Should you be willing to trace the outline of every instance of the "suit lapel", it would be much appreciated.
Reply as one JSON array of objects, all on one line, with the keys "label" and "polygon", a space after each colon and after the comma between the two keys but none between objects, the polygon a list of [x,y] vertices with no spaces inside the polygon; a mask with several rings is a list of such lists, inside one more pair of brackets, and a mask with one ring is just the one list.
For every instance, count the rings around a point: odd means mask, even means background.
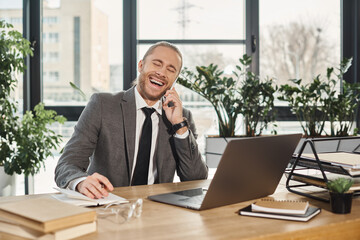
[{"label": "suit lapel", "polygon": [[121,103],[122,109],[122,114],[124,126],[124,139],[126,147],[127,158],[128,164],[127,163],[128,168],[128,172],[129,182],[130,183],[132,169],[134,157],[135,145],[136,123],[136,108],[134,88],[133,86],[132,88],[125,92]]}]

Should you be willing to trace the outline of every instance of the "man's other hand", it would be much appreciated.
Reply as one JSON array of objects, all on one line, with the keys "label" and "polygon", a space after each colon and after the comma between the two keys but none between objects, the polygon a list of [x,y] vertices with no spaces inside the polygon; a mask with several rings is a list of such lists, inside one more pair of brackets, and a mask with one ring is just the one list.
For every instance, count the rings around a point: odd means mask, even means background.
[{"label": "man's other hand", "polygon": [[108,195],[108,190],[110,193],[114,189],[112,185],[108,179],[104,176],[100,174],[96,173],[95,173],[90,176],[89,176],[78,184],[77,183],[76,190],[84,195],[93,199],[95,198],[99,199],[100,198],[107,197]]}]

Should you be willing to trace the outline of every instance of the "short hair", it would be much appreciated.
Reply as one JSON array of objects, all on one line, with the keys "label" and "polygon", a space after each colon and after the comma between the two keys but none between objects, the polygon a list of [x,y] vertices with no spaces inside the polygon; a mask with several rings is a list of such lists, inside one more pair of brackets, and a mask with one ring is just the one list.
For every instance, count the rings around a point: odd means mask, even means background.
[{"label": "short hair", "polygon": [[174,44],[164,41],[160,41],[152,45],[146,52],[143,57],[143,61],[145,61],[146,57],[152,53],[157,47],[161,47],[160,46],[169,48],[175,51],[180,57],[181,61],[181,65],[179,70],[179,74],[181,70],[183,65],[183,59],[182,54],[179,49],[179,48],[174,45]]}]

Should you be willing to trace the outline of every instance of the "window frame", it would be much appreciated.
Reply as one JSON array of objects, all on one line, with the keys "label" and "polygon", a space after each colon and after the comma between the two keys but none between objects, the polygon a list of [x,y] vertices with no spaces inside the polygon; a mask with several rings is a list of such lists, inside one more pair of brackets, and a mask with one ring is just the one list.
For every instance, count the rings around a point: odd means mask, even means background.
[{"label": "window frame", "polygon": [[[43,101],[43,96],[42,71],[43,71],[41,58],[42,54],[42,24],[43,0],[23,0],[23,36],[30,41],[34,51],[33,57],[26,57],[25,61],[27,68],[24,73],[23,78],[23,96],[24,94],[23,106],[24,112],[28,110],[33,110],[36,104]],[[341,0],[341,58],[348,57],[353,57],[353,64],[349,71],[344,75],[344,79],[348,82],[357,82],[360,74],[360,47],[360,27],[360,3],[356,0]],[[123,74],[123,89],[127,89],[131,87],[132,80],[136,78],[137,70],[137,56],[136,51],[138,43],[143,44],[155,42],[159,40],[138,40],[136,35],[137,27],[136,21],[137,17],[136,5],[137,1],[131,0],[123,0],[123,65],[124,69]],[[247,55],[252,56],[253,60],[251,70],[259,75],[259,0],[245,0],[246,18],[246,36],[252,36],[246,38],[245,42]],[[70,121],[77,121],[85,106],[77,105],[71,106],[45,106],[46,109],[53,109],[59,114],[63,115]],[[238,42],[243,44],[242,40],[233,40],[219,39],[217,40],[168,40],[176,44],[223,43],[233,44]],[[291,112],[289,107],[283,107],[277,106],[277,121],[297,121],[296,117]],[[356,127],[360,129],[360,112],[358,108],[356,115]],[[25,176],[25,194],[29,194],[29,178]]]},{"label": "window frame", "polygon": [[[23,0],[23,28],[24,37],[31,41],[34,51],[34,57],[26,57],[26,64],[28,67],[24,75],[24,110],[32,110],[36,104],[43,100],[42,67],[41,62],[42,44],[42,26],[41,22],[42,10],[42,0]],[[360,45],[360,2],[353,0],[341,0],[341,57],[353,57],[353,65],[348,73],[343,78],[348,82],[357,82],[360,68],[360,48],[356,47]],[[137,74],[137,53],[136,55],[137,44],[145,44],[154,43],[160,40],[155,40],[137,39],[136,31],[137,31],[136,1],[132,0],[123,0],[123,64],[124,68],[123,75],[123,89],[129,89],[133,80]],[[246,18],[246,36],[252,36],[242,40],[230,40],[224,39],[208,40],[204,39],[186,40],[167,40],[173,43],[178,44],[241,44],[245,42],[247,54],[253,57],[253,62],[250,70],[259,75],[259,0],[245,0]],[[80,115],[84,107],[80,105],[75,105],[71,106],[46,106],[46,109],[52,109],[68,118],[68,120],[76,121]],[[277,121],[296,121],[296,117],[291,112],[289,107],[285,107],[277,106]],[[358,110],[356,121],[356,127],[360,128],[360,114]]]}]

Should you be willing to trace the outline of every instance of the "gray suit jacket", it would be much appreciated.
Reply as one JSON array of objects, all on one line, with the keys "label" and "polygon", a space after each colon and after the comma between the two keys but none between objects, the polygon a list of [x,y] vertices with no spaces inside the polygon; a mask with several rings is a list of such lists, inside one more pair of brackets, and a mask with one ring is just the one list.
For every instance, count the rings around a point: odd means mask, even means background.
[{"label": "gray suit jacket", "polygon": [[[105,93],[98,93],[93,95],[80,117],[71,138],[66,145],[55,170],[55,180],[58,186],[64,188],[74,179],[90,175],[95,172],[106,176],[115,187],[130,185],[131,174],[134,157],[136,122],[136,109],[134,87],[126,91],[115,94]],[[159,120],[159,129],[154,158],[157,169],[157,177],[154,183],[159,183],[172,182],[176,170],[181,181],[195,180],[200,179],[206,179],[208,170],[206,165],[202,159],[195,137],[196,131],[193,119],[190,111],[184,109],[183,115],[189,120],[189,136],[185,139],[175,138],[171,132],[171,124],[167,119],[164,112]]]}]

